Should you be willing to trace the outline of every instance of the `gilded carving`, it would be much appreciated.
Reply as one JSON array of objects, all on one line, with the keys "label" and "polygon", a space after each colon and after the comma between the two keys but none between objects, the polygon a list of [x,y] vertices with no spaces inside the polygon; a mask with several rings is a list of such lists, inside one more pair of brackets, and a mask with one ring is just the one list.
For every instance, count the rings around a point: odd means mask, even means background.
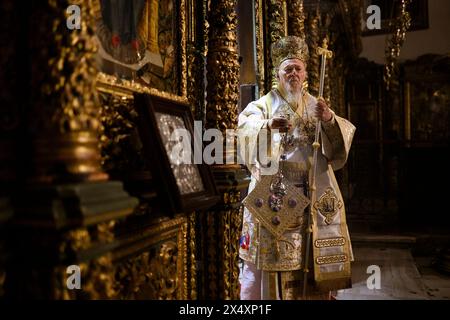
[{"label": "gilded carving", "polygon": [[94,239],[99,242],[102,243],[108,243],[113,241],[115,237],[114,232],[114,228],[116,224],[116,220],[111,220],[111,221],[100,223],[95,226],[95,235]]},{"label": "gilded carving", "polygon": [[189,16],[189,22],[191,33],[188,46],[188,90],[188,99],[192,107],[195,120],[203,120],[205,115],[205,88],[204,69],[205,65],[207,48],[206,39],[208,28],[206,20],[206,1],[191,1],[190,5],[192,12]]},{"label": "gilded carving", "polygon": [[136,171],[141,170],[148,170],[148,165],[144,158],[136,123],[138,115],[134,107],[134,101],[131,96],[116,94],[111,94],[100,89],[99,94],[102,106],[100,116],[103,127],[100,138],[102,155],[102,164],[104,169],[108,172],[128,172],[131,168]]},{"label": "gilded carving", "polygon": [[124,299],[168,299],[170,300],[177,299],[177,288],[179,284],[177,269],[177,255],[178,251],[176,242],[168,241],[160,245],[153,253],[149,252],[145,252],[122,263],[116,267],[116,277],[115,288],[119,294],[117,298]]},{"label": "gilded carving", "polygon": [[206,219],[207,229],[207,272],[205,280],[207,286],[207,299],[239,299],[239,258],[238,254],[239,250],[239,239],[242,221],[242,213],[239,206],[238,208],[219,211],[214,213],[207,213]]},{"label": "gilded carving", "polygon": [[222,212],[221,216],[220,227],[220,233],[223,235],[220,240],[220,244],[222,255],[221,263],[222,265],[222,276],[224,285],[223,290],[223,299],[228,300],[232,298],[231,293],[233,279],[231,277],[231,272],[232,266],[230,265],[232,252],[231,251],[231,226],[231,210],[227,210],[229,211]]},{"label": "gilded carving", "polygon": [[239,66],[237,44],[237,17],[235,9],[237,0],[219,0],[211,2],[208,20],[214,21],[209,30],[209,37],[207,59],[207,95],[206,118],[206,128],[216,128],[224,132],[227,129],[231,129],[236,127],[237,123],[239,91]]},{"label": "gilded carving", "polygon": [[[66,284],[68,275],[66,271],[67,266],[59,266],[55,268],[55,276],[54,280],[55,290],[55,299],[108,299],[113,298],[116,294],[114,287],[114,269],[110,252],[104,255],[85,262],[77,262],[73,264],[80,266],[82,285],[82,290],[68,290]],[[92,248],[93,245],[99,245],[112,242],[114,239],[114,232],[115,220],[101,223],[88,228],[80,228],[66,232],[63,236],[59,248],[60,255],[69,257]]]},{"label": "gilded carving", "polygon": [[217,252],[217,249],[219,245],[219,241],[217,241],[218,234],[216,233],[215,218],[216,213],[212,212],[208,212],[206,215],[207,228],[206,233],[207,231],[207,275],[206,279],[207,285],[208,298],[214,300],[218,299],[219,290],[218,283],[218,269],[216,263],[217,259],[222,257],[220,257]]},{"label": "gilded carving", "polygon": [[180,22],[180,38],[181,36],[180,43],[181,43],[180,48],[181,70],[180,74],[181,80],[181,84],[180,88],[182,97],[187,97],[187,63],[186,40],[186,5],[185,0],[180,0],[179,16]]},{"label": "gilded carving", "polygon": [[317,201],[315,202],[313,206],[321,215],[325,217],[325,224],[331,224],[334,218],[339,211],[343,205],[342,201],[337,197],[332,188],[327,188]]},{"label": "gilded carving", "polygon": [[265,85],[264,87],[265,79],[265,63],[266,61],[264,57],[264,22],[263,7],[264,9],[264,0],[255,0],[255,28],[256,48],[257,70],[257,79],[259,90],[260,96],[264,95],[265,91]]},{"label": "gilded carving", "polygon": [[197,299],[197,283],[196,278],[197,274],[196,261],[196,221],[197,223],[196,217],[196,213],[194,212],[189,215],[189,249],[190,279],[190,289],[191,287],[190,295],[190,299],[195,300]]},{"label": "gilded carving", "polygon": [[274,66],[272,61],[271,54],[271,50],[270,46],[278,40],[286,35],[286,19],[284,7],[285,3],[285,0],[268,0],[267,5],[267,16],[268,26],[267,53],[266,58],[268,62],[268,68],[266,76],[266,91],[271,91],[272,86],[276,84],[275,71],[276,66]]},{"label": "gilded carving", "polygon": [[150,262],[150,270],[146,275],[148,278],[152,291],[158,294],[159,299],[177,299],[177,288],[179,284],[177,282],[177,259],[178,249],[175,242],[167,242],[162,244],[157,255]]},{"label": "gilded carving", "polygon": [[188,221],[187,221],[181,225],[181,235],[178,239],[178,245],[177,243],[178,248],[185,248],[185,251],[178,251],[177,264],[178,273],[177,276],[181,281],[179,285],[178,291],[178,295],[184,299],[187,299],[189,295],[188,293],[189,289],[188,268],[188,254],[187,252],[188,248],[187,243],[188,239]]},{"label": "gilded carving", "polygon": [[288,0],[288,31],[289,35],[300,36],[298,37],[305,38],[305,16],[304,9],[303,0]]},{"label": "gilded carving", "polygon": [[[316,50],[309,50],[310,54],[307,67],[308,79],[308,91],[314,96],[318,96],[319,86],[319,75],[320,61],[319,56]],[[316,11],[308,12],[307,18],[307,22],[308,30],[306,40],[309,48],[317,48],[319,45],[320,37],[319,33],[319,29],[320,13],[318,7]]]},{"label": "gilded carving", "polygon": [[62,299],[66,300],[83,299],[93,300],[102,299],[111,299],[115,298],[117,293],[114,286],[115,282],[114,275],[114,267],[112,262],[111,253],[107,253],[107,254],[87,262],[80,263],[76,264],[80,267],[81,290],[69,290],[67,287],[67,283],[68,275],[66,271],[66,266],[61,266],[54,269],[55,273],[55,276],[53,284],[55,289],[53,298],[58,300]]},{"label": "gilded carving", "polygon": [[99,72],[97,76],[97,89],[114,94],[124,95],[131,98],[134,92],[142,93],[146,93],[164,98],[170,100],[178,102],[186,103],[188,102],[187,97],[175,95],[167,92],[157,90],[157,89],[146,86],[139,83],[123,79],[120,79],[114,76]]},{"label": "gilded carving", "polygon": [[[107,178],[101,169],[97,135],[100,125],[98,118],[98,101],[95,86],[95,80],[97,73],[95,66],[94,56],[97,49],[93,40],[92,15],[92,1],[84,1],[48,0],[46,4],[39,6],[37,14],[42,14],[41,19],[33,19],[29,30],[34,30],[34,35],[31,39],[30,49],[33,56],[32,71],[33,75],[31,85],[33,89],[31,97],[32,107],[29,124],[33,131],[38,133],[34,141],[35,178],[39,181],[50,181],[64,177],[68,179],[81,177],[91,180],[103,180]],[[73,3],[81,6],[81,29],[68,32],[66,28],[66,11],[60,8],[66,8]],[[41,70],[44,65],[46,70]]]},{"label": "gilded carving", "polygon": [[[214,171],[218,189],[222,196],[222,201],[216,212],[207,213],[205,226],[206,225],[207,240],[205,242],[207,246],[207,268],[208,272],[205,282],[209,284],[207,298],[214,296],[219,299],[239,299],[239,239],[241,234],[242,222],[242,190],[247,188],[249,182],[239,166],[227,165],[216,165]],[[223,278],[223,282],[218,280]],[[219,274],[218,278],[215,274]]]},{"label": "gilded carving", "polygon": [[241,206],[237,209],[234,209],[231,213],[231,244],[230,242],[231,250],[231,259],[230,257],[231,265],[231,279],[234,279],[231,284],[231,299],[239,299],[240,295],[240,289],[239,282],[235,280],[240,278],[239,277],[239,238],[241,234],[241,230],[243,214],[243,206]]},{"label": "gilded carving", "polygon": [[63,235],[62,241],[60,245],[60,249],[59,250],[61,254],[65,254],[69,251],[74,252],[84,250],[90,247],[92,243],[90,234],[86,227],[73,230],[69,231]]},{"label": "gilded carving", "polygon": [[92,261],[88,265],[86,277],[82,277],[83,281],[83,294],[87,295],[86,299],[111,299],[116,297],[116,291],[114,287],[115,279],[115,269],[112,263],[111,252],[105,255]]},{"label": "gilded carving", "polygon": [[228,190],[228,191],[223,193],[222,196],[223,204],[228,205],[230,205],[235,204],[241,201],[241,194],[239,190]]},{"label": "gilded carving", "polygon": [[[117,293],[116,298],[123,299],[188,299],[189,287],[188,268],[187,237],[188,223],[185,218],[180,217],[160,223],[156,226],[142,231],[142,233],[135,238],[129,238],[137,244],[129,248],[127,247],[114,253],[115,263],[116,267],[115,274],[116,279],[115,286]],[[136,255],[136,252],[142,252],[144,249],[143,253]]]}]

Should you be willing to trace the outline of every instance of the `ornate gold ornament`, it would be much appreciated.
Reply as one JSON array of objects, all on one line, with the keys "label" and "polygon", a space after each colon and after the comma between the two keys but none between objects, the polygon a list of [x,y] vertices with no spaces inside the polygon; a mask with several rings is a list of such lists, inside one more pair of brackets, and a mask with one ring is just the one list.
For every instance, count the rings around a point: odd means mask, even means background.
[{"label": "ornate gold ornament", "polygon": [[[270,233],[272,233],[277,239],[282,238],[283,233],[293,224],[298,220],[298,216],[303,214],[304,209],[309,205],[310,201],[302,194],[302,190],[288,183],[285,187],[285,191],[284,196],[280,197],[275,194],[267,192],[271,189],[272,180],[272,176],[263,176],[249,195],[244,199],[243,203],[246,207]],[[275,201],[272,199],[276,197]]]},{"label": "ornate gold ornament", "polygon": [[158,300],[165,299],[174,300],[182,297],[177,295],[180,282],[177,272],[177,258],[178,251],[176,243],[172,241],[168,241],[161,244],[153,254],[149,252],[145,252],[118,265],[116,269],[116,279],[115,286],[120,298],[125,299],[137,299],[141,298]]},{"label": "ornate gold ornament", "polygon": [[345,244],[346,240],[344,237],[338,237],[336,238],[318,239],[314,241],[314,246],[317,248],[324,248],[338,246],[342,246]]},{"label": "ornate gold ornament", "polygon": [[[107,176],[102,170],[100,162],[97,134],[100,124],[97,116],[99,107],[95,85],[95,78],[97,74],[94,57],[97,49],[93,40],[92,1],[80,1],[48,0],[46,4],[42,4],[37,10],[36,15],[42,14],[41,19],[34,19],[29,29],[35,31],[34,36],[30,41],[30,51],[34,52],[32,65],[33,71],[32,84],[32,107],[29,117],[29,126],[36,134],[33,141],[34,180],[39,182],[66,181],[81,181],[85,180],[98,181],[106,180]],[[65,9],[72,3],[81,6],[81,29],[69,31],[66,27],[67,14]],[[38,23],[37,27],[33,23]]]},{"label": "ornate gold ornament", "polygon": [[[216,165],[213,169],[217,184],[217,188],[222,195],[222,202],[216,207],[215,212],[210,212],[206,213],[205,221],[206,238],[202,243],[206,245],[206,250],[203,249],[208,255],[204,269],[209,271],[205,276],[203,282],[208,285],[206,296],[211,299],[214,295],[217,299],[239,299],[239,240],[241,231],[243,214],[241,205],[242,191],[248,188],[249,183],[245,171],[238,165]],[[212,270],[216,270],[214,274]]]},{"label": "ornate gold ornament", "polygon": [[188,21],[188,26],[189,30],[187,39],[188,43],[188,78],[189,80],[187,85],[188,99],[192,107],[195,120],[204,120],[205,112],[205,86],[204,71],[206,59],[207,45],[207,37],[208,27],[206,19],[207,1],[201,1],[189,0],[188,7],[189,16]]},{"label": "ornate gold ornament", "polygon": [[264,44],[265,43],[264,38],[264,26],[263,22],[264,16],[263,14],[264,10],[264,0],[255,0],[255,25],[256,47],[257,71],[257,78],[260,97],[265,93],[265,63],[264,53],[265,49]]},{"label": "ornate gold ornament", "polygon": [[[126,239],[130,244],[114,252],[114,256],[116,268],[115,283],[117,294],[116,298],[125,299],[189,299],[189,275],[188,263],[190,259],[188,255],[188,223],[186,217],[179,217],[158,224],[135,235]],[[136,252],[144,252],[136,256]]]},{"label": "ornate gold ornament", "polygon": [[178,102],[187,103],[188,101],[186,96],[180,96],[176,95],[166,92],[162,91],[131,81],[123,79],[120,79],[114,76],[99,72],[97,78],[97,88],[101,91],[128,97],[132,97],[134,92],[142,93],[146,93],[157,96],[174,101]]},{"label": "ornate gold ornament", "polygon": [[74,252],[84,250],[89,248],[92,244],[91,236],[87,228],[80,228],[73,230],[69,231],[63,235],[63,241],[61,242],[59,250],[61,254],[66,253],[68,249]]},{"label": "ornate gold ornament", "polygon": [[283,38],[282,38],[272,45],[272,59],[275,68],[278,68],[281,63],[286,60],[291,59],[298,59],[302,61],[306,64],[309,56],[308,47],[305,40],[299,37],[295,36],[288,36]]},{"label": "ornate gold ornament", "polygon": [[267,6],[266,13],[266,19],[265,19],[267,26],[268,38],[266,39],[267,45],[267,54],[266,58],[267,62],[266,91],[270,91],[272,87],[276,85],[275,69],[279,66],[273,61],[272,56],[272,51],[271,45],[276,42],[281,38],[286,36],[286,21],[287,19],[285,9],[286,0],[269,0],[265,2]]},{"label": "ornate gold ornament", "polygon": [[216,22],[209,27],[209,35],[207,59],[207,87],[206,128],[215,128],[225,132],[226,129],[231,129],[235,128],[237,124],[239,92],[239,61],[237,43],[237,19],[236,8],[237,0],[218,0],[211,2],[210,7],[209,20]]},{"label": "ornate gold ornament", "polygon": [[191,287],[190,297],[193,301],[197,299],[197,283],[196,278],[197,274],[196,261],[197,260],[196,253],[196,222],[197,224],[196,215],[196,211],[190,214],[188,223],[189,229],[189,252],[190,274],[190,289]]},{"label": "ornate gold ornament", "polygon": [[216,231],[216,227],[215,222],[216,212],[207,212],[206,215],[207,229],[206,231],[207,260],[211,262],[207,264],[207,270],[204,279],[205,286],[207,286],[206,290],[208,293],[208,298],[215,300],[218,299],[219,292],[218,281],[218,270],[216,261],[220,256],[217,249],[219,246],[218,235]]},{"label": "ornate gold ornament", "polygon": [[[320,59],[317,50],[310,50],[309,54],[309,58],[307,66],[307,89],[313,96],[317,96],[319,91],[319,86],[320,78],[319,74],[320,70]],[[316,10],[308,12],[306,21],[307,31],[308,29],[306,41],[309,48],[315,48],[319,47],[320,35],[319,29],[320,23],[320,13],[318,5]]]},{"label": "ornate gold ornament", "polygon": [[83,279],[85,283],[83,290],[89,295],[89,299],[113,299],[117,293],[114,286],[115,280],[115,269],[112,262],[112,255],[113,254],[109,253],[105,255],[90,262],[86,271],[86,275]]},{"label": "ornate gold ornament", "polygon": [[305,26],[304,24],[305,20],[304,7],[303,0],[288,0],[288,27],[289,35],[297,36],[304,39],[305,37]]},{"label": "ornate gold ornament", "polygon": [[66,283],[68,275],[66,270],[67,266],[58,266],[53,271],[54,276],[53,280],[54,288],[52,299],[62,299],[66,300],[83,299],[97,300],[100,299],[113,299],[116,297],[117,293],[115,286],[115,269],[112,262],[112,256],[110,252],[100,257],[87,262],[77,263],[80,268],[82,282],[81,283],[82,290],[69,290]]},{"label": "ornate gold ornament", "polygon": [[320,256],[316,258],[316,263],[319,265],[327,264],[340,263],[346,262],[348,258],[346,254],[337,254],[339,255]]},{"label": "ornate gold ornament", "polygon": [[314,203],[314,207],[319,213],[325,217],[325,224],[331,224],[335,215],[337,214],[343,205],[342,201],[338,199],[332,188],[327,188],[317,201]]},{"label": "ornate gold ornament", "polygon": [[240,293],[240,282],[235,280],[239,278],[239,272],[240,274],[239,265],[239,243],[238,239],[240,238],[241,230],[243,215],[243,207],[242,205],[237,208],[232,210],[230,214],[230,226],[230,239],[231,237],[230,250],[231,255],[230,258],[230,276],[231,280],[230,299],[239,299]]}]

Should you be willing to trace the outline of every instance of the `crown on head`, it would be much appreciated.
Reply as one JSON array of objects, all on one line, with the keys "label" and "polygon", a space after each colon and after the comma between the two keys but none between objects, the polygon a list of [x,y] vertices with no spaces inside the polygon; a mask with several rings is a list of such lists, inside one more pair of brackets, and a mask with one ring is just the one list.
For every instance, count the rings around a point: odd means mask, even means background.
[{"label": "crown on head", "polygon": [[288,36],[278,40],[278,41],[272,44],[272,59],[273,65],[276,69],[284,61],[288,59],[298,59],[306,63],[308,59],[309,52],[308,47],[304,39],[296,36]]}]

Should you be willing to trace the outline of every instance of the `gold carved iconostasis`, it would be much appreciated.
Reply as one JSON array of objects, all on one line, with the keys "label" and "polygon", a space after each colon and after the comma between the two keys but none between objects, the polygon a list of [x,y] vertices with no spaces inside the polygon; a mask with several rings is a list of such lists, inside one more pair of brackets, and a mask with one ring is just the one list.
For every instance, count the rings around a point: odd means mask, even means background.
[{"label": "gold carved iconostasis", "polygon": [[[238,256],[242,203],[249,181],[248,172],[240,165],[223,162],[210,165],[175,166],[170,163],[168,137],[177,127],[195,135],[195,120],[202,121],[201,129],[215,128],[223,133],[236,127],[238,113],[250,100],[268,92],[274,83],[269,45],[285,35],[304,36],[310,48],[318,48],[325,39],[334,55],[327,68],[324,95],[338,114],[347,117],[361,127],[359,141],[347,167],[337,173],[344,197],[358,215],[366,205],[352,200],[361,183],[355,175],[361,172],[360,154],[364,154],[365,168],[379,168],[387,178],[379,182],[381,186],[397,174],[388,175],[386,169],[397,171],[404,155],[390,145],[380,145],[381,137],[393,131],[385,125],[388,121],[403,134],[410,130],[411,137],[428,135],[448,137],[440,111],[446,100],[447,88],[438,86],[429,88],[430,95],[422,98],[419,87],[427,84],[405,74],[405,89],[397,107],[403,109],[403,101],[412,101],[410,112],[395,114],[399,119],[389,120],[387,100],[374,82],[369,82],[370,100],[358,88],[352,97],[352,84],[358,84],[358,70],[369,79],[373,72],[381,83],[379,66],[357,69],[356,59],[361,51],[361,1],[243,0],[93,0],[33,2],[16,23],[5,17],[16,17],[21,8],[12,1],[4,1],[1,7],[3,20],[17,26],[15,35],[2,25],[0,40],[13,44],[0,59],[1,66],[18,65],[20,77],[9,66],[0,83],[10,90],[1,94],[5,107],[2,118],[1,162],[12,170],[1,170],[0,224],[3,229],[0,250],[6,252],[0,259],[0,295],[15,297],[43,297],[53,299],[239,299],[239,261]],[[319,55],[311,49],[308,67],[307,89],[316,96],[319,85]],[[67,265],[80,265],[84,287],[81,291],[66,288]],[[67,30],[68,4],[79,4],[81,9],[81,29]],[[429,124],[437,114],[442,127],[429,128],[415,108],[427,103],[432,99]],[[27,51],[29,64],[21,64],[16,54]],[[391,152],[395,161],[384,160],[377,148],[387,154]],[[249,95],[243,94],[247,85],[253,87]],[[236,154],[230,153],[223,156],[236,160]]]}]

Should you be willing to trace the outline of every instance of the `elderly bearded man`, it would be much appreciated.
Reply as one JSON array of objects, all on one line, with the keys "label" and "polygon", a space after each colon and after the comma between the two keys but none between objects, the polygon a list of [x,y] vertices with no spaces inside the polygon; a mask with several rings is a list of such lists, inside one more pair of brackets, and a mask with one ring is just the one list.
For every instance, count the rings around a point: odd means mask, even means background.
[{"label": "elderly bearded man", "polygon": [[[279,132],[287,132],[291,140],[284,149],[284,161],[280,161],[279,165],[283,170],[284,179],[302,190],[305,195],[309,194],[314,139],[317,118],[320,120],[320,139],[321,147],[318,151],[316,178],[316,200],[310,204],[314,210],[312,229],[313,233],[309,261],[308,299],[318,299],[328,297],[329,291],[350,287],[350,263],[353,257],[346,221],[343,200],[333,171],[342,168],[346,161],[355,130],[354,126],[348,121],[336,115],[323,99],[317,99],[303,90],[303,84],[306,78],[306,68],[308,49],[304,40],[298,37],[291,36],[281,39],[272,46],[272,57],[278,83],[276,87],[260,99],[249,104],[239,116],[239,125],[240,133],[251,138],[246,148],[250,151],[250,158],[245,159],[247,166],[252,174],[249,193],[253,190],[264,174],[264,166],[256,156],[256,138],[263,128],[267,130],[271,138],[272,150],[277,150],[276,146],[280,139]],[[244,263],[240,276],[241,288],[241,299],[302,299],[307,212],[299,212],[294,224],[288,226],[281,239],[273,236],[255,217],[246,207],[244,213],[243,226],[248,240],[245,246],[240,247],[240,256]]]}]

